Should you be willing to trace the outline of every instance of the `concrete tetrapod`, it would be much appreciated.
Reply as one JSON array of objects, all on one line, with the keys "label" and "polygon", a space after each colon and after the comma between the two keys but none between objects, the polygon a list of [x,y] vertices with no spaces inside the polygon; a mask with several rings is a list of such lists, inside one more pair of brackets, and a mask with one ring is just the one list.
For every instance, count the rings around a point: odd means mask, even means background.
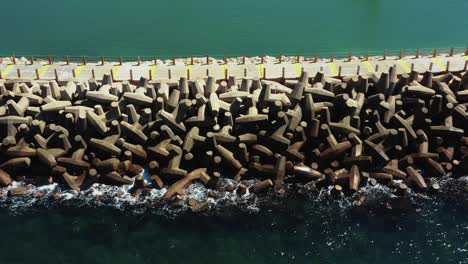
[{"label": "concrete tetrapod", "polygon": [[[320,188],[330,188],[332,196],[336,197],[357,191],[368,184],[385,184],[398,195],[403,195],[410,189],[431,193],[440,191],[429,178],[436,177],[452,177],[468,170],[468,74],[464,71],[436,73],[428,71],[421,74],[414,70],[408,74],[398,75],[394,66],[387,72],[332,78],[319,71],[313,78],[304,70],[299,78],[285,78],[273,80],[228,77],[228,80],[217,80],[213,77],[193,80],[189,79],[155,81],[146,79],[116,82],[107,74],[101,83],[93,78],[83,83],[74,79],[65,81],[21,80],[0,83],[0,186],[11,185],[13,181],[24,179],[23,174],[32,174],[28,182],[38,185],[53,181],[77,191],[87,188],[95,183],[119,185],[135,184],[134,198],[142,197],[150,188],[167,189],[163,199],[167,201],[183,199],[186,187],[196,180],[216,193],[222,178],[229,178],[234,185],[221,189],[244,195],[251,193],[273,192],[281,197],[289,191],[289,182],[300,184],[312,182]],[[141,178],[142,170],[149,166],[151,185]],[[194,209],[206,207],[204,201],[191,204]]]}]

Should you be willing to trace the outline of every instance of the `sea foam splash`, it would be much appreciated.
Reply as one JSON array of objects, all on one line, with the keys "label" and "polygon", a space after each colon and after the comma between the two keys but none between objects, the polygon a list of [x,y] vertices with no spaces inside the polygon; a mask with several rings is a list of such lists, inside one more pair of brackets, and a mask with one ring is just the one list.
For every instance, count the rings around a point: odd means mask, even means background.
[{"label": "sea foam splash", "polygon": [[[131,195],[130,191],[132,186],[128,185],[120,186],[112,186],[101,184],[94,184],[88,189],[78,192],[71,190],[64,190],[57,183],[38,187],[20,182],[15,182],[10,186],[0,189],[0,207],[6,208],[13,214],[19,214],[31,210],[61,207],[108,207],[135,214],[149,213],[171,217],[191,211],[188,201],[192,199],[207,204],[199,213],[208,214],[225,213],[227,208],[231,208],[250,213],[256,213],[263,209],[278,206],[283,206],[291,201],[302,202],[318,205],[326,210],[338,210],[344,213],[363,204],[369,208],[390,207],[389,201],[402,198],[397,196],[386,186],[378,184],[374,186],[367,185],[351,195],[343,195],[339,197],[332,197],[329,189],[325,188],[317,189],[313,183],[301,184],[285,184],[287,197],[279,197],[271,193],[261,194],[248,193],[241,195],[235,191],[214,191],[215,195],[210,195],[213,190],[206,188],[203,184],[195,182],[187,188],[187,193],[181,201],[169,204],[161,199],[167,189],[152,189],[147,193],[137,198]],[[409,190],[405,198],[411,205],[422,206],[427,203],[431,204],[445,202],[455,202],[463,205],[468,204],[468,176],[457,178],[446,177],[432,180],[440,185],[440,191],[436,194],[419,193]],[[8,190],[21,186],[28,188],[27,193],[21,196],[9,197]],[[220,183],[221,189],[231,183],[236,183],[232,180],[223,178]],[[255,184],[251,180],[249,184]],[[144,177],[146,182],[148,177]]]}]

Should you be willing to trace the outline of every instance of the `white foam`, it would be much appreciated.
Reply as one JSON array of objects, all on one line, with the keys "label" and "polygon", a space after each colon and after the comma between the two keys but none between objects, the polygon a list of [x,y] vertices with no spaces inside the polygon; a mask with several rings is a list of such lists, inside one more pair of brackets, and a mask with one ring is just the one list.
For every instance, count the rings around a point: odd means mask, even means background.
[{"label": "white foam", "polygon": [[[203,184],[196,182],[187,187],[187,194],[182,201],[174,204],[166,204],[161,198],[167,190],[166,188],[160,189],[151,189],[147,195],[142,195],[137,199],[129,193],[130,186],[112,186],[101,184],[94,184],[89,189],[79,192],[68,190],[62,190],[58,184],[53,184],[37,187],[20,182],[14,182],[11,186],[2,188],[0,194],[0,206],[9,208],[12,212],[18,212],[39,206],[45,207],[56,206],[65,203],[77,206],[86,206],[95,207],[104,206],[137,213],[148,211],[169,216],[173,216],[191,210],[187,205],[190,198],[200,201],[208,201],[212,212],[224,207],[234,207],[252,212],[258,212],[265,205],[273,205],[277,203],[281,203],[282,199],[275,196],[270,193],[258,195],[248,192],[243,195],[237,194],[236,190],[229,192],[218,192],[216,198],[210,197],[209,192],[214,190],[206,188]],[[285,185],[287,193],[298,191],[298,193],[306,196],[308,200],[304,202],[315,203],[324,207],[332,206],[340,208],[344,211],[355,206],[355,200],[360,196],[365,196],[367,201],[378,203],[383,202],[396,197],[390,188],[384,185],[368,186],[362,188],[351,196],[343,195],[337,199],[330,196],[330,188],[317,189],[313,183]],[[468,186],[468,176],[453,180],[455,179],[447,177],[435,179],[441,186],[442,191],[446,185],[452,184]],[[408,197],[416,201],[435,201],[432,195],[425,193],[419,193],[408,190]],[[24,186],[30,189],[25,195],[16,197],[7,197],[8,189]],[[221,189],[231,183],[238,184],[230,179],[221,179]],[[249,181],[248,186],[252,185],[256,181]]]}]

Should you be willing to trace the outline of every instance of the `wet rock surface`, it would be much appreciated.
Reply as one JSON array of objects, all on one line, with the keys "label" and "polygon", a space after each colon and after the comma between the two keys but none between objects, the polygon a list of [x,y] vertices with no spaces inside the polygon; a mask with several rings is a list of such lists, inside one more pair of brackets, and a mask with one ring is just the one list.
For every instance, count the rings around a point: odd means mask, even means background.
[{"label": "wet rock surface", "polygon": [[[136,82],[115,82],[107,75],[100,84],[93,79],[81,83],[32,80],[28,81],[0,81],[0,165],[0,185],[9,186],[18,181],[37,186],[56,183],[63,188],[77,192],[89,190],[96,183],[115,186],[132,185],[130,194],[141,199],[156,189],[163,193],[160,197],[165,204],[184,200],[191,185],[200,184],[211,191],[211,200],[225,190],[240,196],[269,193],[280,199],[296,188],[285,188],[291,184],[313,184],[315,188],[329,191],[332,197],[356,194],[363,188],[377,184],[388,187],[396,196],[403,197],[409,192],[422,192],[434,196],[442,191],[432,180],[462,175],[468,170],[467,104],[468,76],[467,72],[437,73],[428,72],[397,75],[392,66],[388,73],[336,78],[325,77],[322,73],[310,77],[305,71],[298,80],[280,80],[238,79],[232,76],[225,80],[188,80],[182,77],[178,83],[151,82],[144,78]],[[211,207],[205,198],[189,204],[193,211],[201,211]],[[9,189],[15,195],[25,194],[19,189]],[[146,167],[151,177],[140,177]],[[401,206],[388,204],[387,208],[397,208]]]}]

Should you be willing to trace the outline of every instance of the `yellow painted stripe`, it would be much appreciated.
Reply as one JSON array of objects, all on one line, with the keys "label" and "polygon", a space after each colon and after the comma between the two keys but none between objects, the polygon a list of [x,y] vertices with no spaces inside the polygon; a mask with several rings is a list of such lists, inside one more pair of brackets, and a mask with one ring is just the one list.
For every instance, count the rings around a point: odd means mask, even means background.
[{"label": "yellow painted stripe", "polygon": [[373,67],[370,63],[369,61],[364,61],[364,65],[367,67],[368,71],[372,73],[374,72],[374,68]]},{"label": "yellow painted stripe", "polygon": [[152,78],[155,79],[155,77],[156,65],[152,65],[150,68]]},{"label": "yellow painted stripe", "polygon": [[120,68],[120,65],[114,65],[112,69],[112,75],[113,75],[116,80],[117,78],[118,69]]},{"label": "yellow painted stripe", "polygon": [[432,58],[432,61],[438,66],[441,71],[446,71],[446,69],[444,65],[442,63],[438,58]]},{"label": "yellow painted stripe", "polygon": [[295,66],[296,73],[297,77],[300,77],[301,73],[301,67],[299,63],[296,63]]},{"label": "yellow painted stripe", "polygon": [[49,64],[45,64],[47,65],[44,65],[40,68],[39,73],[39,79],[43,74],[43,73],[47,70],[50,65]]},{"label": "yellow painted stripe", "polygon": [[[188,76],[191,72],[191,65],[186,65],[186,76]],[[192,78],[192,76],[189,77]]]},{"label": "yellow painted stripe", "polygon": [[1,73],[2,73],[2,77],[5,78],[8,73],[14,65],[12,64],[8,65]]},{"label": "yellow painted stripe", "polygon": [[80,77],[79,76],[81,73],[84,67],[84,65],[80,65],[80,67],[79,65],[75,72],[76,76],[76,77]]},{"label": "yellow painted stripe", "polygon": [[335,63],[331,62],[327,64],[329,65],[329,67],[332,71],[333,75],[336,76],[338,75],[338,71],[336,67]]},{"label": "yellow painted stripe", "polygon": [[227,69],[227,65],[223,64],[222,66],[221,64],[221,74],[222,78],[226,78],[227,80],[227,76],[225,76],[225,74]]},{"label": "yellow painted stripe", "polygon": [[406,73],[410,73],[411,71],[410,67],[408,67],[408,66],[404,60],[400,59],[398,61],[401,66],[405,71]]},{"label": "yellow painted stripe", "polygon": [[259,76],[262,78],[264,78],[263,74],[264,72],[263,68],[264,70],[263,64],[258,64]]}]

